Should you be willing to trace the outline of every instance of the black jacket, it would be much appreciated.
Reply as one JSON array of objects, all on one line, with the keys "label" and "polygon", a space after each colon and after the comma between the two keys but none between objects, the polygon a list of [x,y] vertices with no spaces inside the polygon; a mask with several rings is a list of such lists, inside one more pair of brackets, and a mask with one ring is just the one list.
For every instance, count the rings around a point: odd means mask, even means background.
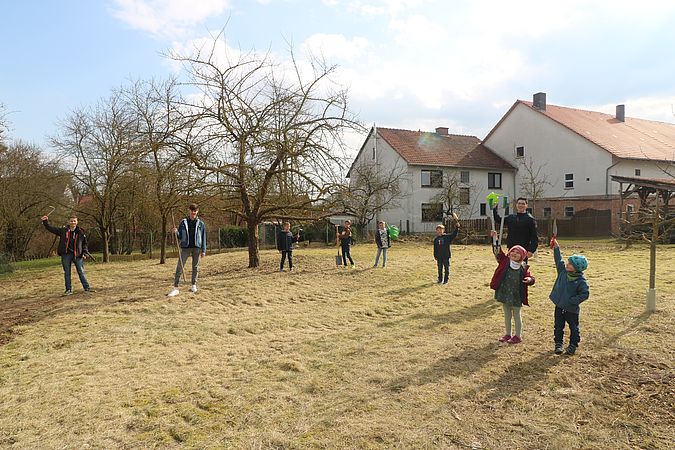
[{"label": "black jacket", "polygon": [[[508,227],[507,246],[509,249],[515,245],[520,245],[533,254],[537,249],[538,245],[538,234],[536,221],[532,215],[528,213],[517,213],[508,215],[504,217],[504,225]],[[495,207],[493,214],[496,226],[499,226],[501,219]]]},{"label": "black jacket", "polygon": [[277,233],[277,249],[280,251],[293,251],[293,243],[298,241],[298,238],[293,235],[291,231],[286,232],[282,230]]},{"label": "black jacket", "polygon": [[67,248],[70,238],[70,233],[75,233],[75,241],[74,256],[77,258],[81,258],[88,253],[87,237],[84,231],[78,225],[72,232],[69,226],[61,227],[55,227],[50,225],[47,220],[42,222],[46,229],[60,238],[57,252],[59,256],[65,255],[71,249]]},{"label": "black jacket", "polygon": [[451,256],[451,250],[450,245],[454,239],[458,235],[459,228],[455,228],[454,232],[447,234],[442,234],[441,236],[437,236],[434,240],[434,258],[438,260],[439,259],[449,259]]}]

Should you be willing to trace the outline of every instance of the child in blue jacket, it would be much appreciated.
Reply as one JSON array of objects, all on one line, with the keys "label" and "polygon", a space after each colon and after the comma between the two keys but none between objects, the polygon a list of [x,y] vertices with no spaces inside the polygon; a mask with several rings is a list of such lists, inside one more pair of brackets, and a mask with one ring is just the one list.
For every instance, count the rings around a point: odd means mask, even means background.
[{"label": "child in blue jacket", "polygon": [[554,330],[555,354],[563,354],[563,338],[565,323],[569,324],[570,332],[570,342],[564,353],[570,356],[574,354],[580,342],[579,321],[580,304],[589,298],[589,287],[583,272],[588,268],[588,262],[585,256],[575,254],[569,257],[566,264],[563,260],[558,242],[555,238],[551,240],[551,245],[554,249],[554,259],[557,271],[557,277],[549,297],[555,305],[555,320]]}]

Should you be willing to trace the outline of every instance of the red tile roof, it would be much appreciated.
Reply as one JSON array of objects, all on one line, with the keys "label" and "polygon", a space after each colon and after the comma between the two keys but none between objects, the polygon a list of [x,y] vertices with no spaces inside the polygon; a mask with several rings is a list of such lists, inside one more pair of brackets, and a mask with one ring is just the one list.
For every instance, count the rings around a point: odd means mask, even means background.
[{"label": "red tile roof", "polygon": [[675,124],[627,117],[624,122],[619,121],[613,115],[578,109],[547,104],[545,112],[534,108],[531,102],[518,100],[514,106],[520,103],[552,119],[619,158],[634,159],[648,159],[662,161],[675,161]]},{"label": "red tile roof", "polygon": [[454,135],[442,135],[435,132],[425,132],[377,127],[377,133],[383,139],[410,165],[423,165],[455,167],[501,169],[506,170],[514,170],[513,166],[481,144],[480,140],[476,136]]}]

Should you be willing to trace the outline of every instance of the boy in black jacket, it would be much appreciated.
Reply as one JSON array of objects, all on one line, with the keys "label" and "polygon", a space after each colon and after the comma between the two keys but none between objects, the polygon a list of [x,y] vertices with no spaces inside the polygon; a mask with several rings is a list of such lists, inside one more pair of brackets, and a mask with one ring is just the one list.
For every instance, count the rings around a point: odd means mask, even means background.
[{"label": "boy in black jacket", "polygon": [[438,275],[438,284],[447,284],[449,277],[449,268],[451,253],[450,245],[458,233],[460,227],[459,222],[455,221],[454,226],[455,228],[453,232],[449,234],[444,233],[445,229],[444,225],[440,224],[436,226],[436,237],[433,242],[434,248],[434,257],[437,261]]},{"label": "boy in black jacket", "polygon": [[41,219],[44,226],[48,231],[60,237],[57,253],[61,258],[62,265],[64,270],[65,288],[64,295],[72,295],[71,274],[71,264],[74,263],[80,280],[85,292],[91,292],[84,270],[83,263],[84,258],[88,255],[87,238],[85,233],[78,225],[78,219],[75,215],[70,217],[68,226],[58,228],[50,225],[48,222],[48,216],[42,216]]},{"label": "boy in black jacket", "polygon": [[282,272],[283,270],[286,258],[288,258],[289,271],[293,271],[292,253],[293,247],[293,243],[298,241],[300,236],[298,235],[294,237],[290,229],[290,222],[286,222],[282,224],[283,228],[277,235],[277,248],[282,254],[279,271]]}]

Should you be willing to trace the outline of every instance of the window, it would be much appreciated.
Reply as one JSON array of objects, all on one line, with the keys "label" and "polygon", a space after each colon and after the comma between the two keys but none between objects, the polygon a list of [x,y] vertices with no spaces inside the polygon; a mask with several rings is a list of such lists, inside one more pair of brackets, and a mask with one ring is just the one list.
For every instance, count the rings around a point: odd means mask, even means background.
[{"label": "window", "polygon": [[444,173],[440,170],[421,170],[421,187],[430,187],[439,188],[443,187],[442,178]]},{"label": "window", "polygon": [[568,174],[565,174],[565,189],[573,189],[574,187],[574,174],[570,173],[566,173]]},{"label": "window", "polygon": [[641,169],[635,169],[635,176],[640,176],[641,174]]},{"label": "window", "polygon": [[486,216],[487,214],[487,204],[485,203],[480,203],[480,215],[482,216]]},{"label": "window", "polygon": [[518,146],[520,147],[516,147],[516,156],[517,158],[521,158],[524,157],[524,147],[522,146]]},{"label": "window", "polygon": [[500,173],[488,173],[488,188],[491,189],[501,189],[502,187],[502,174]]},{"label": "window", "polygon": [[443,219],[443,205],[438,203],[422,203],[421,207],[422,217],[422,222],[441,222]]},{"label": "window", "polygon": [[564,216],[566,217],[570,217],[574,216],[574,207],[572,206],[565,206],[564,211]]},{"label": "window", "polygon": [[468,184],[470,181],[470,172],[468,171],[460,171],[460,182],[463,183]]},{"label": "window", "polygon": [[460,188],[459,191],[459,204],[462,205],[469,205],[470,203],[470,189],[468,188]]},{"label": "window", "polygon": [[627,206],[626,204],[626,213],[629,214],[633,213],[634,211],[634,206],[632,204],[628,204]]},{"label": "window", "polygon": [[527,207],[526,209],[526,213],[532,214],[533,212],[532,208],[531,207]]},{"label": "window", "polygon": [[372,152],[372,159],[375,160],[376,158],[376,151],[375,147],[373,147]]},{"label": "window", "polygon": [[544,218],[548,218],[552,217],[552,211],[551,207],[544,207],[543,210],[543,216]]}]

